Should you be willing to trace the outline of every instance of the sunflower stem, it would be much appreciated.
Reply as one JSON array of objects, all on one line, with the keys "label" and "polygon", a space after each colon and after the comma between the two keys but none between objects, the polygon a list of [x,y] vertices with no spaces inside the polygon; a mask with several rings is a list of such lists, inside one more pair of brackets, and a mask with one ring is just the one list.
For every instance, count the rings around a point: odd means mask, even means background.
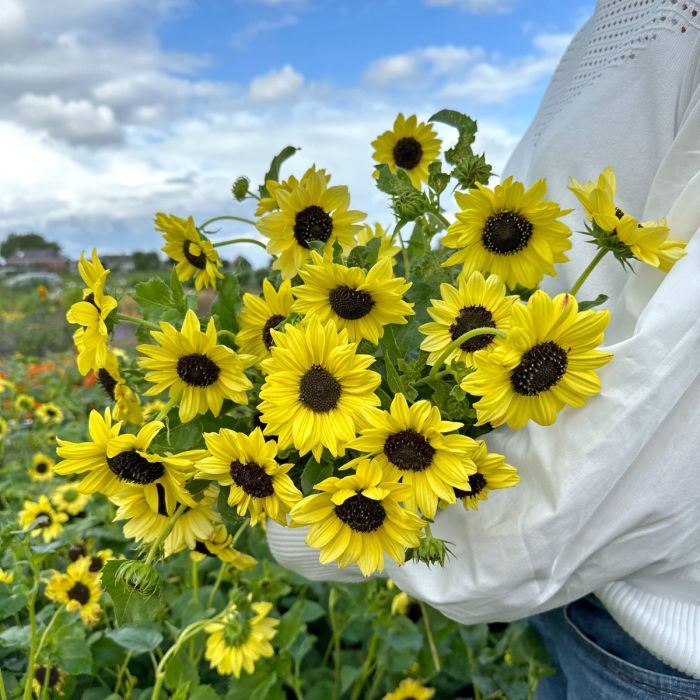
[{"label": "sunflower stem", "polygon": [[446,229],[452,224],[449,221],[443,214],[436,210],[431,210],[430,214],[431,213],[442,222]]},{"label": "sunflower stem", "polygon": [[115,315],[117,321],[120,321],[137,325],[140,325],[153,330],[160,330],[159,326],[153,323],[149,322],[144,319],[126,314],[118,313]]},{"label": "sunflower stem", "polygon": [[437,647],[434,640],[433,636],[427,607],[424,603],[419,601],[419,605],[424,623],[427,639],[435,669],[435,673],[439,673],[441,669],[441,662]]},{"label": "sunflower stem", "polygon": [[29,654],[27,668],[27,674],[23,696],[23,700],[31,700],[32,694],[32,688],[33,672],[36,655],[37,633],[35,611],[35,607],[38,591],[40,574],[29,544],[27,541],[26,545],[29,563],[32,570],[33,578],[33,582],[32,591],[29,597],[27,605],[28,609],[31,633]]},{"label": "sunflower stem", "polygon": [[200,230],[205,229],[207,225],[217,221],[228,220],[236,221],[248,224],[255,226],[256,222],[252,220],[246,218],[230,215],[223,215],[210,218],[196,228]]},{"label": "sunflower stem", "polygon": [[160,411],[154,419],[154,421],[161,421],[166,418],[172,408],[176,405],[177,401],[177,397],[170,397],[170,398],[164,407]]},{"label": "sunflower stem", "polygon": [[146,565],[152,565],[158,553],[160,547],[171,532],[175,524],[181,515],[187,510],[188,506],[183,503],[181,503],[170,518],[165,528],[153,542],[148,552],[145,562]]},{"label": "sunflower stem", "polygon": [[54,613],[43,633],[41,637],[37,646],[35,654],[37,659],[43,647],[49,632],[53,626],[56,620],[62,611],[62,607],[58,607]]},{"label": "sunflower stem", "polygon": [[569,292],[570,295],[575,296],[585,281],[594,269],[606,254],[609,251],[606,249],[600,249],[579,277],[571,288]]},{"label": "sunflower stem", "polygon": [[231,542],[230,547],[234,547],[239,539],[250,523],[249,519],[246,519],[239,527],[233,536]]},{"label": "sunflower stem", "polygon": [[223,581],[224,576],[226,571],[226,563],[222,561],[214,584],[209,594],[207,602],[207,608],[212,608],[215,596]]},{"label": "sunflower stem", "polygon": [[402,251],[402,255],[404,267],[404,278],[409,281],[410,275],[410,262],[408,252],[405,245],[403,238],[400,231],[398,231],[398,237]]},{"label": "sunflower stem", "polygon": [[334,669],[334,697],[339,698],[341,694],[341,632],[338,628],[337,619],[335,613],[335,604],[337,597],[337,589],[331,585],[329,593],[328,608],[333,643]]},{"label": "sunflower stem", "polygon": [[448,344],[431,369],[426,379],[421,380],[416,384],[421,384],[436,380],[440,375],[439,370],[453,351],[470,339],[482,335],[494,335],[503,338],[507,336],[506,332],[500,329],[487,327],[482,327],[470,330]]},{"label": "sunflower stem", "polygon": [[239,243],[245,243],[254,244],[266,250],[266,244],[256,239],[250,238],[236,238],[223,241],[212,244],[215,248],[234,244]]}]

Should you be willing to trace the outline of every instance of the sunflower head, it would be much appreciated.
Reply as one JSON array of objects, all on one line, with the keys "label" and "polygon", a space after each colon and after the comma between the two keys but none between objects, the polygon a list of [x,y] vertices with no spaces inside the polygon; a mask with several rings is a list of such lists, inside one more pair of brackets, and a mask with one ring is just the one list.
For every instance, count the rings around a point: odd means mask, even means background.
[{"label": "sunflower head", "polygon": [[57,511],[66,513],[72,516],[78,515],[85,509],[90,500],[89,496],[80,492],[77,483],[64,483],[54,489],[50,495],[50,500],[52,504]]},{"label": "sunflower head", "polygon": [[386,164],[394,174],[400,168],[406,171],[414,187],[420,189],[422,183],[428,181],[428,165],[439,156],[441,143],[430,124],[417,121],[416,115],[412,115],[406,118],[400,113],[396,118],[392,129],[384,132],[376,139],[371,144],[374,149],[373,158],[375,162]]},{"label": "sunflower head", "polygon": [[259,201],[254,215],[259,217],[265,214],[280,209],[277,197],[278,190],[289,192],[300,184],[303,186],[307,184],[310,177],[316,175],[317,173],[321,174],[327,185],[331,177],[324,169],[317,169],[314,163],[304,174],[299,181],[295,176],[291,176],[286,180],[282,181],[268,180],[265,183],[265,188],[268,192],[268,196],[262,196]]},{"label": "sunflower head", "polygon": [[365,223],[357,234],[357,239],[358,245],[365,246],[378,239],[379,243],[378,259],[389,257],[393,266],[395,263],[395,257],[401,250],[400,246],[394,244],[392,237],[387,229],[377,222],[373,226]]},{"label": "sunflower head", "polygon": [[383,696],[382,700],[430,700],[435,694],[435,689],[426,687],[423,683],[417,680],[409,678],[404,678],[397,688],[389,693]]},{"label": "sunflower head", "polygon": [[84,624],[93,624],[99,621],[102,614],[102,610],[99,604],[102,591],[99,581],[96,575],[90,572],[88,560],[81,559],[68,565],[65,574],[55,573],[48,581],[45,593],[49,599],[62,604],[70,611],[78,611]]},{"label": "sunflower head", "polygon": [[489,354],[481,352],[475,353],[476,370],[465,377],[460,386],[468,393],[481,398],[474,404],[479,426],[489,422],[495,427],[505,423],[512,428],[521,428],[531,419],[542,425],[553,424],[558,412],[566,405],[582,407],[587,399],[600,391],[600,380],[595,370],[610,361],[612,354],[594,349],[603,341],[603,332],[609,320],[609,311],[579,311],[575,297],[564,293],[552,298],[539,289],[530,298],[527,304],[514,304],[508,341]]},{"label": "sunflower head", "polygon": [[287,325],[284,333],[272,331],[275,344],[271,351],[271,357],[261,364],[267,376],[260,393],[261,402],[259,408],[266,435],[277,435],[281,450],[293,445],[302,455],[311,451],[319,460],[325,446],[333,456],[343,455],[346,443],[355,437],[357,429],[368,424],[380,402],[374,391],[381,382],[381,376],[368,368],[375,361],[373,356],[356,354],[357,343],[350,343],[346,329],[338,331],[333,322],[322,323],[314,316],[301,329]]},{"label": "sunflower head", "polygon": [[47,543],[59,537],[63,530],[63,525],[68,519],[68,514],[55,511],[48,499],[45,495],[41,495],[36,502],[25,500],[22,509],[19,514],[19,521],[22,528],[27,528],[32,527],[31,534],[32,537],[40,537]]},{"label": "sunflower head", "polygon": [[493,189],[477,183],[476,188],[466,193],[456,193],[455,198],[461,210],[456,214],[457,221],[450,225],[447,235],[442,239],[442,245],[459,249],[442,264],[447,266],[463,263],[463,273],[469,275],[475,270],[496,274],[511,290],[519,284],[530,289],[536,287],[545,274],[556,275],[553,264],[568,261],[563,253],[571,247],[569,228],[558,219],[572,210],[561,210],[557,204],[543,199],[546,191],[546,180],[538,180],[526,191],[523,184],[508,177]]},{"label": "sunflower head", "polygon": [[263,216],[257,223],[258,230],[268,237],[267,251],[275,257],[272,268],[281,271],[283,279],[293,278],[309,257],[312,243],[321,243],[325,254],[330,254],[336,241],[346,256],[355,244],[355,236],[360,227],[357,223],[366,217],[364,213],[349,209],[350,197],[347,186],[327,186],[326,178],[321,170],[310,174],[306,182],[299,183],[289,189],[278,188],[274,194],[280,210]]},{"label": "sunflower head", "polygon": [[37,697],[41,696],[44,686],[59,695],[63,695],[63,686],[67,675],[55,665],[45,666],[47,665],[35,665],[32,680],[32,687],[33,691]]},{"label": "sunflower head", "polygon": [[30,478],[35,481],[41,481],[51,479],[53,476],[53,468],[56,461],[47,455],[38,452],[34,454],[32,461],[32,465],[29,469]]},{"label": "sunflower head", "polygon": [[43,423],[48,425],[61,423],[64,418],[64,414],[61,408],[55,404],[47,402],[38,406],[36,410],[36,414]]},{"label": "sunflower head", "polygon": [[196,561],[201,561],[208,556],[217,558],[222,562],[229,564],[236,569],[241,571],[249,569],[255,566],[257,562],[255,558],[232,547],[233,536],[227,530],[225,525],[218,524],[208,539],[198,539],[195,546],[189,555]]}]

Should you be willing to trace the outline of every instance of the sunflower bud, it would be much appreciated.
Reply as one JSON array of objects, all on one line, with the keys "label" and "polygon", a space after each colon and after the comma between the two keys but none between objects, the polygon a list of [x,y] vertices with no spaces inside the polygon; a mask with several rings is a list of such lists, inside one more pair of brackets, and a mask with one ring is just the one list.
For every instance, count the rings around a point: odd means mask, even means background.
[{"label": "sunflower bud", "polygon": [[407,550],[407,558],[410,558],[414,563],[421,562],[430,565],[438,564],[443,568],[446,558],[452,554],[445,541],[435,537],[431,534],[427,534],[420,542],[419,547]]},{"label": "sunflower bud", "polygon": [[473,188],[476,183],[487,184],[492,172],[491,165],[486,162],[484,154],[480,155],[472,155],[463,160],[456,166],[452,172],[452,176],[457,180],[461,189],[468,189]]},{"label": "sunflower bud", "polygon": [[413,221],[425,213],[429,208],[429,202],[424,193],[411,189],[402,192],[393,198],[392,205],[397,218],[401,221]]},{"label": "sunflower bud", "polygon": [[155,594],[159,590],[161,583],[160,576],[158,572],[153,566],[142,561],[127,561],[118,568],[115,575],[115,581],[145,597],[149,597]]},{"label": "sunflower bud", "polygon": [[248,193],[249,189],[249,179],[244,176],[239,176],[235,181],[232,186],[231,190],[234,198],[238,201],[243,201]]}]

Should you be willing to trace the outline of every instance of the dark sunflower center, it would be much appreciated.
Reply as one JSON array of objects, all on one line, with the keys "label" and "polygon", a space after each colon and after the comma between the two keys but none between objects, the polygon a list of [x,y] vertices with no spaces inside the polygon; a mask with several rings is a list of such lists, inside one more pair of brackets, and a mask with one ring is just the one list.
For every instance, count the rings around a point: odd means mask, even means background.
[{"label": "dark sunflower center", "polygon": [[177,364],[177,374],[183,381],[191,386],[200,387],[206,387],[216,382],[220,373],[220,369],[217,364],[206,355],[198,353],[193,353],[179,358]]},{"label": "dark sunflower center", "polygon": [[35,527],[39,528],[43,528],[47,527],[51,525],[53,521],[51,515],[46,512],[38,512],[35,519],[36,522]]},{"label": "dark sunflower center", "polygon": [[331,216],[319,206],[315,205],[311,205],[296,214],[294,228],[294,235],[299,245],[305,248],[309,248],[309,242],[314,241],[320,241],[325,243],[330,237],[333,229],[333,220]]},{"label": "dark sunflower center", "polygon": [[328,371],[318,365],[313,365],[300,380],[300,400],[315,412],[328,412],[336,407],[341,394],[341,385]]},{"label": "dark sunflower center", "polygon": [[48,464],[44,462],[38,462],[35,468],[37,472],[37,473],[42,474],[46,473],[48,470]]},{"label": "dark sunflower center", "polygon": [[57,413],[55,409],[51,408],[47,408],[49,409],[46,409],[46,414],[50,417],[56,417]]},{"label": "dark sunflower center", "polygon": [[[48,684],[51,688],[57,685],[60,679],[60,674],[58,668],[54,666],[52,666],[49,671],[49,677]],[[36,668],[34,672],[34,677],[43,688],[46,678],[46,666],[41,665]]]},{"label": "dark sunflower center", "polygon": [[399,139],[393,149],[393,155],[396,165],[406,170],[410,170],[416,167],[421,161],[423,153],[423,149],[419,141],[412,137],[404,137]]},{"label": "dark sunflower center", "polygon": [[279,315],[273,315],[266,321],[262,331],[262,336],[263,342],[268,350],[275,344],[271,334],[271,329],[275,328],[279,323],[285,319],[285,316]]},{"label": "dark sunflower center", "polygon": [[98,380],[110,399],[115,400],[115,395],[114,391],[117,383],[117,381],[105,368],[100,368],[97,374]]},{"label": "dark sunflower center", "polygon": [[482,243],[487,250],[495,254],[506,255],[514,254],[524,249],[527,245],[533,233],[533,226],[526,218],[513,212],[500,212],[489,217],[484,226],[482,234]]},{"label": "dark sunflower center", "polygon": [[356,532],[368,533],[377,530],[383,523],[386,517],[386,513],[380,502],[369,498],[361,494],[357,494],[347,499],[341,504],[335,506],[335,512],[338,518]]},{"label": "dark sunflower center", "polygon": [[91,556],[89,568],[89,572],[96,573],[101,571],[104,565],[104,562],[100,556]]},{"label": "dark sunflower center", "polygon": [[510,379],[513,390],[517,393],[524,396],[535,396],[551,388],[564,376],[568,365],[567,352],[557,344],[551,341],[547,341],[536,345],[523,354],[519,365],[512,371]]},{"label": "dark sunflower center", "polygon": [[346,286],[339,286],[332,290],[329,295],[329,300],[331,307],[336,314],[342,318],[348,320],[357,320],[367,315],[372,309],[375,303],[372,297],[369,293],[351,288]]},{"label": "dark sunflower center", "polygon": [[198,540],[195,545],[195,551],[206,556],[214,556],[207,547],[204,542]]},{"label": "dark sunflower center", "polygon": [[272,477],[266,473],[264,469],[255,463],[243,463],[237,460],[233,460],[230,465],[230,474],[235,484],[239,487],[247,494],[256,498],[264,498],[274,495],[273,481]]},{"label": "dark sunflower center", "polygon": [[150,484],[163,476],[165,472],[165,466],[160,462],[150,462],[134,450],[119,453],[113,457],[107,457],[106,460],[111,471],[121,480],[134,484],[145,485]]},{"label": "dark sunflower center", "polygon": [[98,312],[102,312],[101,311],[100,307],[96,304],[95,299],[94,293],[90,292],[84,299],[83,301],[87,302],[94,306],[98,311]]},{"label": "dark sunflower center", "polygon": [[384,444],[384,453],[393,465],[401,470],[417,472],[423,471],[431,465],[436,450],[429,443],[424,436],[411,429],[407,429],[391,435],[387,438]]},{"label": "dark sunflower center", "polygon": [[158,501],[158,514],[164,517],[169,517],[170,513],[169,515],[167,508],[166,494],[165,489],[162,484],[156,484],[156,488]]},{"label": "dark sunflower center", "polygon": [[[461,308],[459,314],[455,319],[449,330],[452,340],[456,340],[461,336],[466,333],[477,328],[487,327],[492,328],[496,327],[491,311],[480,304]],[[480,335],[462,342],[460,347],[463,351],[470,352],[475,352],[490,345],[494,339],[494,335]]]},{"label": "dark sunflower center", "polygon": [[66,593],[71,600],[76,600],[82,605],[86,605],[90,599],[90,589],[84,584],[80,582],[75,582],[71,589]]},{"label": "dark sunflower center", "polygon": [[615,211],[615,215],[617,219],[622,219],[624,215],[624,211],[619,208],[616,208]]},{"label": "dark sunflower center", "polygon": [[467,492],[457,488],[454,488],[455,496],[460,499],[465,497],[478,495],[487,485],[487,481],[483,474],[477,472],[468,476],[468,481],[472,491]]},{"label": "dark sunflower center", "polygon": [[87,550],[83,544],[79,544],[71,547],[68,552],[69,559],[74,562],[87,554]]},{"label": "dark sunflower center", "polygon": [[192,245],[192,241],[186,240],[183,246],[183,254],[187,261],[194,267],[201,270],[206,269],[206,264],[207,260],[205,255],[202,251],[198,255],[194,255],[190,250]]}]

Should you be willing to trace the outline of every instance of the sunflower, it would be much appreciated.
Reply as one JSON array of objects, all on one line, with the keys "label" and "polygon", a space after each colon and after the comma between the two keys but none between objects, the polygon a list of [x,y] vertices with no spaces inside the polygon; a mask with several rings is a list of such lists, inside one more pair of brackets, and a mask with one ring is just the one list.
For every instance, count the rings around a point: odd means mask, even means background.
[{"label": "sunflower", "polygon": [[393,129],[383,133],[371,144],[374,149],[373,158],[375,162],[387,164],[392,173],[396,173],[398,168],[405,170],[409,177],[413,186],[417,189],[421,189],[421,183],[428,181],[428,165],[439,157],[441,143],[431,125],[417,121],[415,114],[406,118],[400,113],[396,118]]},{"label": "sunflower", "polygon": [[99,492],[110,497],[127,485],[136,485],[144,492],[144,496],[154,510],[158,510],[158,486],[163,488],[169,509],[177,501],[186,501],[190,498],[183,484],[193,473],[193,461],[185,455],[156,455],[148,452],[150,444],[165,425],[157,420],[144,425],[137,434],[119,434],[121,422],[112,426],[108,408],[103,418],[97,411],[90,412],[89,429],[92,442],[76,443],[59,440],[58,455],[64,459],[55,466],[55,471],[60,474],[85,474],[78,488],[84,493]]},{"label": "sunflower", "polygon": [[105,549],[95,552],[91,552],[89,547],[81,543],[71,547],[68,552],[68,557],[72,563],[84,559],[87,561],[88,571],[96,576],[100,577],[105,564],[115,558],[112,549]]},{"label": "sunflower", "polygon": [[247,355],[239,355],[226,346],[217,344],[217,332],[213,318],[209,320],[206,332],[201,331],[200,322],[194,311],[188,310],[181,331],[177,331],[170,323],[160,322],[161,331],[150,331],[158,345],[141,344],[136,349],[147,357],[139,362],[148,372],[145,378],[156,385],[145,391],[146,395],[157,395],[169,389],[171,399],[179,400],[179,415],[181,422],[185,423],[210,410],[216,417],[220,413],[224,399],[232,399],[236,404],[248,405],[246,391],[252,388],[252,384],[243,371],[254,363],[254,357]]},{"label": "sunflower", "polygon": [[326,179],[320,171],[310,175],[305,184],[300,183],[288,191],[278,188],[275,194],[280,210],[266,215],[257,222],[257,229],[268,238],[267,251],[275,257],[272,267],[276,270],[280,270],[283,278],[293,278],[309,257],[311,242],[318,241],[324,244],[324,254],[330,254],[336,241],[346,256],[355,244],[355,235],[360,227],[355,223],[365,218],[365,213],[348,209],[350,198],[348,188],[344,186],[327,187]]},{"label": "sunflower", "polygon": [[[426,364],[433,366],[448,345],[467,332],[483,326],[507,331],[510,326],[511,307],[518,297],[506,295],[505,285],[495,274],[486,278],[478,271],[474,271],[470,276],[460,275],[456,287],[446,283],[440,285],[441,300],[431,300],[431,306],[427,310],[433,321],[419,326],[419,331],[426,336],[419,348],[430,353]],[[501,343],[502,339],[494,335],[481,335],[467,340],[451,353],[444,361],[447,366],[453,361],[460,361],[469,366],[473,366],[473,353],[484,348],[491,350]]]},{"label": "sunflower", "polygon": [[[123,527],[124,535],[138,542],[151,543],[168,528],[170,520],[179,506],[179,502],[167,503],[165,487],[156,484],[157,501],[154,508],[152,504],[145,496],[143,489],[133,486],[124,487],[109,499],[118,506],[115,521],[127,520]],[[212,536],[220,517],[212,507],[216,499],[216,490],[213,486],[205,491],[200,501],[189,498],[182,514],[175,521],[171,531],[164,540],[164,554],[169,556],[186,548],[195,549],[198,541],[207,540]]]},{"label": "sunflower", "polygon": [[47,543],[59,537],[63,530],[63,525],[68,519],[67,513],[56,512],[45,495],[41,495],[36,503],[30,500],[25,500],[23,504],[23,509],[19,514],[19,522],[21,527],[25,529],[34,526],[31,532],[31,537],[37,537],[41,536],[44,542]]},{"label": "sunflower", "polygon": [[311,451],[316,459],[320,459],[325,446],[333,456],[343,455],[346,443],[355,437],[357,429],[369,424],[380,401],[374,392],[381,382],[381,376],[367,368],[375,361],[373,356],[356,354],[357,344],[349,342],[346,329],[338,331],[332,321],[322,324],[316,317],[312,317],[302,329],[286,325],[284,333],[272,331],[275,346],[271,351],[271,357],[261,364],[267,375],[260,392],[261,402],[258,406],[266,435],[277,435],[280,449],[286,449],[292,445],[303,455]]},{"label": "sunflower", "polygon": [[9,585],[14,582],[14,573],[11,571],[6,571],[0,567],[0,582]]},{"label": "sunflower", "polygon": [[8,430],[8,424],[6,420],[4,418],[0,417],[0,438],[4,438],[7,434]]},{"label": "sunflower", "polygon": [[0,372],[0,394],[2,394],[6,391],[15,391],[16,385],[11,381],[4,378]]},{"label": "sunflower", "polygon": [[35,401],[33,397],[29,395],[24,393],[20,393],[14,398],[13,404],[16,410],[21,412],[32,411],[35,405]]},{"label": "sunflower", "polygon": [[110,350],[107,354],[104,365],[98,368],[96,375],[97,379],[107,395],[115,404],[113,415],[116,420],[122,420],[139,426],[143,420],[143,415],[138,397],[127,385],[120,373],[117,356]]},{"label": "sunflower", "polygon": [[492,490],[512,487],[519,483],[520,479],[517,469],[506,463],[504,455],[488,452],[486,442],[477,440],[478,447],[472,458],[477,468],[476,473],[470,474],[469,479],[470,491],[455,490],[456,497],[461,500],[465,508],[477,510],[479,501],[488,499],[488,494]]},{"label": "sunflower", "polygon": [[206,642],[205,657],[210,663],[211,668],[216,669],[219,674],[240,677],[242,669],[251,674],[258,658],[268,658],[274,655],[274,651],[270,641],[275,635],[279,620],[267,616],[272,609],[272,604],[267,602],[258,602],[251,605],[249,611],[245,612],[234,609],[222,620],[213,622],[206,626],[205,631],[209,635]]},{"label": "sunflower", "polygon": [[150,401],[144,404],[142,408],[142,414],[144,420],[150,420],[160,414],[160,413],[166,406],[166,402],[156,399],[157,400]]},{"label": "sunflower", "polygon": [[291,527],[310,525],[305,542],[311,547],[320,549],[319,563],[325,564],[336,561],[339,568],[356,563],[365,577],[384,568],[384,551],[400,565],[405,561],[405,548],[418,546],[424,521],[415,514],[401,507],[398,503],[411,498],[411,487],[386,478],[377,462],[365,459],[357,461],[357,472],[344,478],[328,477],[313,487],[322,493],[308,495],[291,510]]},{"label": "sunflower", "polygon": [[242,299],[243,305],[239,318],[239,329],[235,341],[241,352],[255,356],[259,362],[270,357],[270,348],[274,342],[271,335],[271,330],[275,328],[290,314],[293,302],[291,280],[284,280],[277,291],[268,279],[264,279],[262,285],[262,297],[245,292]]},{"label": "sunflower", "polygon": [[155,219],[156,229],[163,233],[166,244],[160,249],[176,262],[175,270],[179,279],[184,282],[190,280],[194,275],[194,282],[196,290],[216,286],[216,280],[224,277],[219,269],[222,265],[219,255],[210,241],[200,235],[191,216],[186,220],[173,215],[158,213]]},{"label": "sunflower", "polygon": [[32,689],[35,695],[40,696],[45,685],[49,690],[54,692],[59,695],[63,695],[63,687],[65,680],[66,674],[56,666],[52,665],[48,667],[44,665],[35,665],[32,680]]},{"label": "sunflower", "polygon": [[304,284],[293,288],[295,299],[293,310],[306,315],[316,317],[322,322],[332,320],[339,330],[346,329],[350,341],[358,341],[364,338],[376,344],[383,335],[385,325],[393,324],[406,325],[408,316],[413,315],[412,304],[404,301],[403,296],[412,284],[401,277],[393,277],[391,261],[387,258],[378,261],[367,273],[360,267],[348,267],[325,260],[314,251],[311,255],[313,264],[308,264],[299,272]]},{"label": "sunflower", "polygon": [[425,687],[421,682],[410,678],[407,678],[402,680],[398,687],[394,690],[384,695],[382,700],[430,700],[435,694],[435,689]]},{"label": "sunflower", "polygon": [[76,483],[64,483],[54,489],[50,495],[50,500],[52,504],[57,511],[67,513],[68,515],[75,516],[84,511],[90,500],[89,496],[80,492]]},{"label": "sunflower", "polygon": [[107,277],[110,271],[103,266],[97,254],[97,250],[93,247],[91,254],[91,261],[85,260],[84,252],[81,252],[80,258],[78,262],[78,271],[83,281],[88,289],[92,290],[98,287],[103,287]]},{"label": "sunflower", "polygon": [[392,615],[406,615],[409,611],[413,603],[412,600],[408,594],[402,591],[398,591],[393,597],[391,601],[390,611]]},{"label": "sunflower", "polygon": [[249,515],[251,524],[255,525],[263,514],[286,526],[286,514],[301,498],[301,493],[294,485],[288,474],[294,464],[279,464],[276,460],[278,449],[277,443],[273,440],[265,441],[261,428],[256,428],[250,435],[222,428],[218,433],[204,433],[204,439],[210,455],[198,462],[197,478],[214,479],[221,485],[229,485],[228,505],[237,507],[237,514],[242,517]]},{"label": "sunflower", "polygon": [[395,245],[392,237],[387,230],[380,223],[375,223],[373,227],[369,224],[364,224],[357,234],[357,239],[358,245],[364,246],[368,245],[377,238],[380,242],[378,253],[378,259],[389,258],[393,266],[396,262],[394,258],[401,250],[400,246]]},{"label": "sunflower", "polygon": [[361,435],[348,444],[348,448],[358,450],[370,456],[382,470],[387,481],[401,481],[410,488],[410,495],[406,500],[407,507],[414,511],[417,507],[425,517],[432,519],[435,515],[439,498],[454,504],[456,499],[454,489],[469,490],[468,475],[477,471],[472,457],[477,445],[473,439],[459,434],[448,434],[462,427],[461,423],[442,420],[440,410],[425,400],[418,401],[409,407],[404,395],[400,393],[394,397],[389,412],[383,411],[376,416],[371,427],[362,430]]},{"label": "sunflower", "polygon": [[78,611],[84,624],[93,624],[99,621],[102,611],[99,602],[102,591],[98,578],[89,571],[88,562],[83,559],[69,565],[64,574],[56,572],[47,582],[45,593],[50,600],[65,605],[68,611]]},{"label": "sunflower", "polygon": [[37,452],[33,455],[32,464],[28,471],[30,478],[35,481],[42,481],[50,479],[54,476],[52,469],[55,464],[55,460],[45,454]]},{"label": "sunflower", "polygon": [[35,412],[36,416],[45,424],[57,424],[62,422],[64,418],[64,414],[60,407],[52,403],[45,403],[38,406]]},{"label": "sunflower", "polygon": [[504,182],[492,189],[477,183],[476,188],[464,193],[454,194],[460,210],[456,215],[457,221],[450,225],[448,232],[441,242],[443,246],[458,248],[442,265],[447,266],[464,263],[463,273],[469,275],[476,270],[497,274],[510,289],[522,285],[528,288],[535,288],[545,274],[556,275],[553,263],[567,262],[564,252],[571,247],[569,227],[557,220],[572,210],[561,210],[556,203],[543,200],[546,190],[546,181],[542,178],[525,191],[523,184],[508,177]]},{"label": "sunflower", "polygon": [[107,336],[95,335],[86,342],[86,332],[84,328],[78,328],[73,335],[73,340],[77,353],[76,363],[80,373],[85,376],[97,370],[104,363],[109,350]]},{"label": "sunflower", "polygon": [[304,186],[307,184],[309,177],[318,173],[322,175],[327,185],[330,180],[330,174],[326,173],[325,169],[321,169],[317,170],[314,164],[305,172],[300,181],[295,176],[290,176],[287,180],[280,182],[273,180],[267,180],[264,185],[270,195],[260,198],[254,215],[259,217],[265,214],[279,209],[279,205],[276,194],[279,189],[289,192],[300,184]]},{"label": "sunflower", "polygon": [[606,166],[598,177],[596,182],[588,181],[582,184],[571,178],[569,188],[584,207],[587,218],[594,221],[602,230],[614,236],[628,247],[632,255],[648,265],[659,268],[667,273],[676,261],[685,255],[686,242],[681,240],[668,240],[669,229],[664,220],[659,222],[653,221],[639,222],[632,216],[615,205],[616,177],[610,166]]},{"label": "sunflower", "polygon": [[224,524],[220,524],[215,527],[211,536],[207,539],[197,540],[194,548],[190,554],[193,560],[198,561],[202,561],[208,556],[216,557],[221,561],[228,564],[239,570],[246,570],[256,565],[256,559],[249,555],[232,548],[233,536],[227,530]]},{"label": "sunflower", "polygon": [[559,411],[566,405],[582,407],[587,398],[600,392],[600,379],[594,370],[610,361],[612,354],[593,349],[602,343],[604,330],[610,318],[608,310],[579,312],[576,299],[567,293],[551,298],[543,291],[537,290],[526,304],[514,304],[510,331],[506,343],[488,354],[479,352],[475,356],[476,371],[466,376],[460,386],[468,393],[482,398],[473,405],[477,412],[477,426],[489,422],[495,427],[506,423],[512,428],[521,428],[531,419],[542,425],[553,424]]}]

